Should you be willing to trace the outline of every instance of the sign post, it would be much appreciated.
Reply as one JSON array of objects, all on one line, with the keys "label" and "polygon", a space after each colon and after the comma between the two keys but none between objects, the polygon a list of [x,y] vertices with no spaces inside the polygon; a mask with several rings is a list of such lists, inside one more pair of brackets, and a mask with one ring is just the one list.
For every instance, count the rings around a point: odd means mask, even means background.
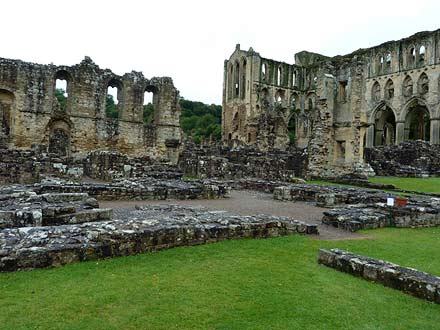
[{"label": "sign post", "polygon": [[395,201],[395,197],[392,195],[388,195],[387,200],[387,206],[389,207],[390,215],[389,222],[389,226],[392,227],[394,226],[393,215],[393,209]]}]

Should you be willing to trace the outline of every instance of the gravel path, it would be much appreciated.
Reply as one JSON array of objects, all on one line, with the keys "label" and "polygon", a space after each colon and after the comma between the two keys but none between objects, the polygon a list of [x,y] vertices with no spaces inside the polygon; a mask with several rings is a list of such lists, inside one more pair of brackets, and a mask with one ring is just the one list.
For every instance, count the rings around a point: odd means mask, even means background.
[{"label": "gravel path", "polygon": [[316,238],[323,239],[359,239],[368,238],[368,236],[356,233],[347,232],[339,229],[321,224],[324,208],[315,207],[312,203],[298,202],[287,202],[274,200],[270,194],[252,191],[238,191],[232,190],[229,199],[205,200],[174,200],[158,201],[154,200],[142,201],[100,201],[100,207],[109,208],[113,208],[115,217],[129,210],[134,209],[136,205],[167,204],[172,204],[204,207],[210,210],[222,210],[241,215],[270,214],[278,216],[288,216],[305,222],[318,224],[320,235]]}]

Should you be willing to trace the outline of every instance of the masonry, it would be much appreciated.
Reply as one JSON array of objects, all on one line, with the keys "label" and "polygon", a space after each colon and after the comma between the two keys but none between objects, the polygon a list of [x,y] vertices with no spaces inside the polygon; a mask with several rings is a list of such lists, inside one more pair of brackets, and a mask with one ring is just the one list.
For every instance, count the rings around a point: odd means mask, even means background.
[{"label": "masonry", "polygon": [[255,145],[263,150],[274,148],[285,150],[292,144],[302,148],[307,147],[309,156],[307,173],[309,177],[333,177],[347,173],[370,171],[364,160],[365,150],[373,146],[396,145],[409,140],[422,140],[439,145],[440,119],[440,30],[429,32],[421,32],[407,38],[396,41],[390,41],[368,49],[360,49],[348,55],[331,57],[305,51],[295,54],[295,65],[265,58],[251,48],[247,51],[241,49],[239,44],[224,65],[222,136],[224,144],[234,145],[239,144]]},{"label": "masonry", "polygon": [[[0,144],[9,148],[28,149],[34,148],[51,152],[63,156],[86,154],[89,150],[116,150],[131,156],[147,155],[177,161],[177,150],[181,140],[180,121],[180,108],[178,102],[179,92],[174,86],[171,78],[165,77],[146,79],[142,73],[133,71],[120,76],[107,69],[100,69],[88,56],[80,64],[72,66],[43,65],[14,60],[0,58]],[[117,88],[117,102],[118,118],[107,118],[105,110],[108,86]],[[154,119],[151,124],[143,124],[143,108],[145,92],[153,92]],[[62,105],[55,96],[56,80],[64,80],[66,84],[66,104]]]}]

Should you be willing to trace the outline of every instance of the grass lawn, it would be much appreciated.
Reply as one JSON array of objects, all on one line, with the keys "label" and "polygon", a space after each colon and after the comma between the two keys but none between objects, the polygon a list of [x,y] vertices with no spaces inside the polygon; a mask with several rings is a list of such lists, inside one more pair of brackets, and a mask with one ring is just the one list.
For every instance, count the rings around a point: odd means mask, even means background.
[{"label": "grass lawn", "polygon": [[401,189],[406,190],[423,192],[436,193],[440,193],[440,178],[409,178],[387,177],[374,177],[369,179],[370,181],[375,183],[392,184]]},{"label": "grass lawn", "polygon": [[334,241],[322,241],[299,236],[293,236],[261,240],[236,240],[201,246],[177,248],[165,251],[96,262],[79,263],[53,269],[0,274],[0,329],[167,329],[222,329],[226,330],[241,329],[263,330],[274,329],[370,329],[440,329],[440,306],[410,296],[397,291],[316,264],[318,247],[335,247],[417,268],[440,276],[440,228],[417,230],[389,228],[367,232],[375,238],[368,240]]}]

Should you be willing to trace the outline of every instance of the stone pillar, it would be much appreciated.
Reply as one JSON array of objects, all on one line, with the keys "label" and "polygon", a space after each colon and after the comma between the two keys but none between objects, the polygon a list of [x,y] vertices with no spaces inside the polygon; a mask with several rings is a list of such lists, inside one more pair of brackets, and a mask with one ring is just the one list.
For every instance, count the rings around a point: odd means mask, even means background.
[{"label": "stone pillar", "polygon": [[440,118],[432,118],[430,122],[430,143],[433,144],[439,144],[440,142],[439,136],[440,122]]},{"label": "stone pillar", "polygon": [[399,121],[397,122],[396,123],[396,133],[395,144],[398,145],[403,142],[404,142],[404,138],[405,122]]},{"label": "stone pillar", "polygon": [[365,146],[366,148],[370,148],[374,146],[374,133],[375,135],[374,129],[374,125],[372,124],[369,125],[366,132],[366,137]]}]

